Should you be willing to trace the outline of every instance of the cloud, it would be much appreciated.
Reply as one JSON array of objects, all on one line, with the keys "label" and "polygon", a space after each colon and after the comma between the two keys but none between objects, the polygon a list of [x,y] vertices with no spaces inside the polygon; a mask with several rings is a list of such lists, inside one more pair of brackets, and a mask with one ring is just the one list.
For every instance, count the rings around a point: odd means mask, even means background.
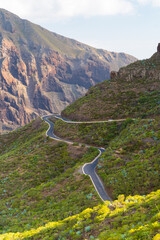
[{"label": "cloud", "polygon": [[60,11],[57,13],[61,16],[67,16],[71,17],[78,16],[82,16],[86,17],[97,16],[113,15],[120,14],[126,14],[132,12],[133,8],[132,4],[129,1],[125,0],[78,0],[79,1],[71,0],[59,0]]},{"label": "cloud", "polygon": [[144,5],[149,4],[150,4],[155,7],[160,7],[160,0],[137,0],[138,2],[139,3]]},{"label": "cloud", "polygon": [[133,12],[134,8],[132,0],[37,0],[39,1],[31,0],[6,0],[1,3],[1,7],[6,9],[18,15],[23,18],[36,19],[52,19],[54,22],[54,19],[69,18],[81,16],[82,17],[104,16],[109,15],[125,14],[129,14]]}]

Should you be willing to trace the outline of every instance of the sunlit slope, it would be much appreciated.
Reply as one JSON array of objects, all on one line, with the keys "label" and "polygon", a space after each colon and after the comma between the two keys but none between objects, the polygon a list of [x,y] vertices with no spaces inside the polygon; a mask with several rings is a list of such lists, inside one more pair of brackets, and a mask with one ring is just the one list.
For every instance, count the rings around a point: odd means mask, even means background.
[{"label": "sunlit slope", "polygon": [[31,240],[38,240],[43,239],[47,240],[56,239],[54,240],[65,239],[69,240],[76,239],[81,239],[118,240],[141,240],[139,239],[148,240],[160,240],[160,214],[159,210],[160,206],[160,191],[156,191],[158,192],[153,192],[146,196],[129,196],[125,199],[123,195],[119,196],[118,200],[111,203],[107,202],[101,205],[99,205],[93,208],[88,208],[79,214],[71,216],[61,221],[50,222],[45,225],[38,228],[27,231],[21,232],[4,234],[0,235],[0,240],[16,240],[20,239]]}]

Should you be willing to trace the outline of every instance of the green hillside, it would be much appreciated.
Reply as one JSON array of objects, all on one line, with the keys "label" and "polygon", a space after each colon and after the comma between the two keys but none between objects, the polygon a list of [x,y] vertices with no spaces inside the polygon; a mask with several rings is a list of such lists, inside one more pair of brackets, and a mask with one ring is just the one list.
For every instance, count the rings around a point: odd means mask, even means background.
[{"label": "green hillside", "polygon": [[90,144],[94,146],[103,147],[107,147],[109,144],[111,140],[112,140],[122,132],[129,124],[133,122],[133,120],[128,118],[124,121],[117,122],[113,121],[113,122],[92,123],[69,124],[60,120],[54,119],[56,118],[51,118],[51,120],[55,123],[54,130],[55,134],[59,136],[63,139],[70,140],[74,142],[80,142],[86,144]]},{"label": "green hillside", "polygon": [[62,112],[62,116],[66,117],[73,120],[90,120],[97,119],[95,120],[119,119],[123,118],[132,117],[153,118],[160,115],[160,86],[159,82],[160,66],[160,53],[156,53],[149,59],[145,60],[136,62],[125,67],[120,69],[120,70],[114,78],[110,80],[107,80],[95,86],[90,88],[87,94],[83,97],[77,100],[69,106]]},{"label": "green hillside", "polygon": [[152,240],[160,240],[160,214],[159,210],[160,206],[160,191],[156,191],[158,192],[153,192],[146,196],[129,196],[125,199],[123,195],[119,196],[118,200],[111,203],[107,202],[105,204],[99,205],[93,208],[88,208],[81,213],[76,215],[71,216],[61,221],[54,222],[50,222],[43,226],[29,231],[25,231],[21,233],[10,233],[1,235],[0,238],[2,240],[18,240],[22,239],[29,240],[37,240],[42,239],[49,240],[56,239],[54,240],[66,239],[70,240],[75,239],[80,239],[115,240]]},{"label": "green hillside", "polygon": [[70,124],[66,123],[61,120],[55,120],[55,133],[63,138],[78,142],[94,145],[101,147],[106,147],[106,150],[99,162],[97,170],[102,179],[107,190],[115,200],[119,194],[125,194],[125,196],[139,194],[146,194],[159,189],[160,185],[159,173],[160,171],[160,120],[147,120],[135,119],[137,120],[128,119],[121,122],[112,122],[89,124]]},{"label": "green hillside", "polygon": [[[6,135],[0,135],[0,240],[72,240],[76,239],[85,240],[95,239],[100,240],[160,240],[160,129],[159,110],[160,98],[159,80],[160,62],[160,56],[157,52],[150,60],[140,61],[120,70],[116,77],[110,81],[106,81],[90,89],[86,96],[78,100],[65,110],[62,114],[68,117],[78,119],[106,119],[115,118],[123,120],[98,123],[87,123],[71,124],[51,118],[55,125],[55,133],[63,139],[69,139],[76,143],[69,145],[63,142],[57,142],[46,136],[47,124],[39,118],[29,124]],[[105,151],[100,158],[97,168],[97,172],[104,184],[106,190],[114,201],[102,203],[88,176],[81,173],[83,164],[91,161],[98,155],[98,151],[95,147],[86,148],[85,145],[105,147]],[[83,143],[80,147],[79,142]]]},{"label": "green hillside", "polygon": [[23,231],[39,227],[50,221],[54,221],[61,220],[72,215],[79,213],[90,205],[92,207],[101,202],[88,177],[80,173],[79,170],[83,163],[91,161],[96,156],[98,151],[92,148],[88,149],[82,147],[70,146],[62,142],[57,142],[45,136],[48,125],[40,119],[37,119],[24,127],[7,135],[1,135],[0,138],[0,233]]},{"label": "green hillside", "polygon": [[[0,239],[4,240],[19,239],[33,240],[44,239],[48,240],[55,239],[59,240],[66,239],[102,239],[117,240],[121,239],[132,240],[141,240],[159,239],[160,229],[159,218],[160,200],[159,181],[159,155],[160,143],[159,139],[160,135],[159,121],[155,120],[128,120],[117,125],[122,129],[108,141],[106,151],[102,156],[98,168],[98,172],[102,179],[105,185],[107,190],[116,199],[113,203],[107,202],[100,205],[101,201],[98,196],[89,178],[79,172],[80,167],[86,162],[92,161],[97,154],[97,150],[93,148],[85,149],[87,148],[72,145],[68,145],[62,142],[57,142],[45,136],[45,132],[48,127],[41,119],[37,119],[24,127],[7,135],[0,136],[0,163],[1,167],[0,192],[1,197],[0,204],[1,208],[0,229]],[[83,124],[83,131],[88,128],[88,124]],[[114,123],[107,123],[111,126],[107,129],[113,128]],[[97,132],[100,133],[101,126]],[[92,124],[89,127],[91,133],[91,128]],[[131,194],[136,196],[127,196]]]}]

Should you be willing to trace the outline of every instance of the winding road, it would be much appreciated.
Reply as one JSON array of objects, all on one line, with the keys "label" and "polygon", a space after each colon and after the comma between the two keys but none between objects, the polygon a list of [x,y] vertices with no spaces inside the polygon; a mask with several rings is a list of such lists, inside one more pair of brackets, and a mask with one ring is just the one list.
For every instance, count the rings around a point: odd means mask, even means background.
[{"label": "winding road", "polygon": [[[100,157],[105,150],[104,148],[100,148],[96,147],[99,151],[99,153],[97,157],[90,163],[85,163],[82,168],[82,170],[85,175],[89,175],[90,178],[98,194],[102,200],[103,201],[112,201],[111,199],[105,190],[102,182],[98,176],[95,170],[96,167],[98,163],[98,161]],[[79,123],[91,123],[104,122],[108,122],[113,120],[104,121],[100,121],[82,122],[78,122],[70,121],[61,117],[60,115],[50,115],[42,117],[43,120],[49,124],[49,128],[46,133],[46,135],[57,141],[61,141],[65,142],[69,144],[73,144],[73,142],[71,141],[65,140],[60,138],[54,134],[54,123],[49,120],[48,118],[53,117],[60,119],[65,122],[72,124]],[[91,147],[92,146],[86,145],[84,146],[89,147]],[[79,145],[82,145],[80,142]]]}]

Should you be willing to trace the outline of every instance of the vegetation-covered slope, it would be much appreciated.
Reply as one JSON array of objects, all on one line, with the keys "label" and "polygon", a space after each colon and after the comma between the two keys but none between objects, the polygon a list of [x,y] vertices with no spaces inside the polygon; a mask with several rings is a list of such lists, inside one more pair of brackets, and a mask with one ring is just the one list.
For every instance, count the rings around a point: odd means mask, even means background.
[{"label": "vegetation-covered slope", "polygon": [[49,240],[63,240],[84,239],[88,240],[92,239],[103,240],[148,240],[160,240],[160,214],[159,210],[160,206],[160,191],[156,191],[158,192],[153,192],[146,196],[129,196],[125,199],[123,195],[119,196],[118,200],[111,203],[107,202],[105,204],[99,205],[93,208],[88,208],[81,213],[76,215],[71,216],[61,221],[47,223],[47,224],[39,228],[28,231],[13,233],[4,234],[0,236],[0,240],[18,240],[22,239],[29,240],[38,240],[42,239]]},{"label": "vegetation-covered slope", "polygon": [[105,185],[112,193],[113,198],[117,198],[119,194],[125,194],[125,196],[139,194],[143,195],[151,192],[160,188],[160,126],[160,121],[136,120],[131,124],[127,128],[123,130],[119,136],[114,139],[106,150],[104,154],[99,163],[99,168],[98,172],[102,178]]},{"label": "vegetation-covered slope", "polygon": [[[98,146],[104,146],[106,149],[97,166],[97,171],[110,195],[117,200],[99,205],[100,200],[89,178],[81,173],[81,166],[86,162],[92,161],[99,151],[91,147],[87,150],[84,145],[80,147],[78,144],[68,145],[62,142],[57,143],[44,135],[48,126],[39,118],[25,127],[6,135],[0,136],[0,210],[0,239],[5,240],[38,240],[42,239],[49,240],[72,240],[76,239],[119,240],[160,240],[160,234],[160,180],[160,132],[159,109],[159,65],[160,57],[157,52],[150,60],[139,62],[121,70],[111,82],[107,81],[90,90],[90,94],[76,102],[72,107],[67,109],[71,118],[75,112],[77,117],[83,119],[78,111],[82,108],[73,109],[81,104],[91,111],[83,117],[94,119],[93,109],[88,104],[93,102],[96,107],[98,119],[109,118],[125,118],[130,115],[134,119],[128,118],[121,122],[114,122],[87,124],[70,124],[54,119],[56,134],[63,138]],[[112,109],[102,108],[102,104],[109,104],[109,97],[104,98],[108,88],[112,89],[110,93],[112,107],[115,112],[111,114]],[[108,111],[106,116],[103,110]]]},{"label": "vegetation-covered slope", "polygon": [[[28,240],[49,239],[62,239],[102,239],[119,240],[123,239],[130,240],[149,240],[151,239],[158,240],[160,232],[159,216],[160,200],[160,191],[154,192],[148,195],[143,195],[159,188],[159,142],[160,133],[159,121],[155,120],[128,120],[123,123],[120,123],[121,131],[114,135],[108,140],[106,152],[103,155],[98,166],[98,171],[106,187],[115,198],[120,194],[140,194],[145,196],[126,197],[120,195],[117,200],[111,203],[107,202],[101,205],[96,206],[100,201],[88,177],[78,173],[82,164],[91,161],[96,156],[97,151],[91,148],[87,150],[83,147],[77,147],[60,142],[58,143],[45,136],[45,132],[48,126],[39,119],[37,119],[25,127],[11,133],[0,137],[1,154],[0,158],[1,170],[0,191],[1,198],[0,239],[5,240],[24,239]],[[88,124],[83,124],[83,131],[88,130]],[[108,123],[111,128],[116,126],[114,123]],[[97,128],[99,134],[102,127]],[[89,130],[92,132],[90,123]],[[81,134],[78,139],[83,136]],[[107,122],[105,126],[107,129]]]},{"label": "vegetation-covered slope", "polygon": [[86,144],[90,144],[93,146],[103,147],[107,147],[109,144],[111,140],[112,140],[122,132],[133,120],[128,118],[124,121],[117,122],[113,121],[113,122],[92,123],[69,124],[61,120],[58,120],[54,118],[50,119],[55,123],[54,127],[54,131],[56,135],[61,137],[62,139],[66,139],[71,140],[74,142],[78,142]]},{"label": "vegetation-covered slope", "polygon": [[107,80],[95,86],[90,88],[87,94],[83,97],[77,100],[69,106],[62,112],[62,116],[75,120],[90,120],[97,119],[101,120],[104,119],[106,120],[111,118],[116,119],[131,117],[141,117],[146,118],[158,116],[160,115],[160,77],[160,54],[158,51],[149,59],[141,61],[138,61],[125,67],[120,69],[118,73],[113,73],[114,77],[110,80]]},{"label": "vegetation-covered slope", "polygon": [[100,200],[87,176],[81,174],[80,168],[84,163],[92,160],[97,154],[97,149],[88,149],[65,144],[61,142],[57,142],[45,136],[48,125],[41,120],[37,119],[24,127],[7,135],[1,135],[0,138],[0,233],[29,230],[34,227],[38,227],[50,221],[54,221],[61,220],[72,215],[79,213],[87,207],[90,206],[94,206],[101,201]]},{"label": "vegetation-covered slope", "polygon": [[106,151],[100,159],[98,166],[98,172],[102,179],[107,190],[114,199],[118,197],[119,194],[132,195],[141,193],[142,194],[146,194],[152,191],[159,189],[160,185],[160,180],[159,176],[160,168],[160,122],[157,117],[157,120],[137,119],[136,120],[128,119],[122,122],[112,122],[89,124],[82,123],[80,124],[70,124],[66,123],[61,120],[55,120],[55,133],[63,138],[78,142],[81,142],[102,147],[106,147]]}]

